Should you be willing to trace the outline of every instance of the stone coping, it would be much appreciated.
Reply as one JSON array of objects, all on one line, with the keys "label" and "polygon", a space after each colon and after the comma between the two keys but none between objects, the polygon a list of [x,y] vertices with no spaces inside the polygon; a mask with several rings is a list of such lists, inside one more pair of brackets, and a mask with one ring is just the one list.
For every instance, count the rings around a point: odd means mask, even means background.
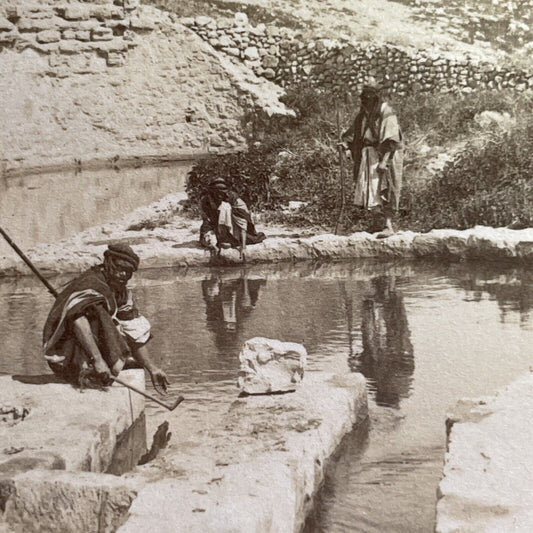
[{"label": "stone coping", "polygon": [[[367,418],[367,395],[365,378],[360,374],[337,375],[319,372],[308,372],[295,392],[279,395],[238,397],[238,390],[203,407],[196,402],[185,403],[173,414],[155,415],[169,418],[173,436],[169,444],[156,459],[121,476],[100,473],[102,464],[93,472],[81,471],[87,463],[82,456],[97,454],[99,449],[93,442],[106,432],[114,434],[104,421],[117,418],[117,409],[111,409],[108,402],[124,391],[113,387],[109,393],[88,390],[85,402],[80,403],[78,391],[57,391],[66,385],[24,386],[25,392],[18,392],[18,404],[34,406],[27,417],[8,431],[31,424],[32,432],[26,431],[26,442],[40,441],[51,456],[58,458],[57,464],[28,465],[0,476],[0,533],[19,533],[92,531],[128,533],[137,531],[219,533],[234,531],[259,531],[263,533],[300,530],[323,478],[325,465],[345,435],[359,422]],[[67,423],[51,433],[44,431],[43,414],[60,403]],[[11,377],[1,377],[0,383],[8,393]],[[43,450],[31,450],[42,461]],[[36,398],[40,398],[45,404],[35,408]],[[119,416],[128,410],[119,404]],[[75,439],[71,426],[78,427]]]},{"label": "stone coping", "polygon": [[[117,476],[103,473],[111,466],[117,443],[137,419],[144,421],[144,398],[115,383],[105,392],[87,389],[81,392],[68,384],[59,382],[53,375],[38,376],[0,376],[0,383],[0,455],[0,533],[23,533],[61,531],[115,531],[122,521],[135,494],[135,480],[126,482]],[[144,370],[125,370],[119,377],[144,391]],[[146,441],[140,446],[146,450]],[[146,439],[146,432],[140,434]]]},{"label": "stone coping", "polygon": [[515,381],[495,396],[471,400],[462,400],[447,420],[448,437],[443,479],[439,485],[436,524],[435,532],[440,533],[462,532],[533,531],[533,507],[530,502],[533,489],[533,426],[530,421],[533,416],[533,374],[528,373]]},{"label": "stone coping", "polygon": [[[362,258],[373,258],[382,260],[422,258],[451,261],[479,260],[492,261],[508,261],[530,264],[533,260],[533,228],[518,230],[480,226],[465,230],[438,229],[425,233],[401,231],[385,239],[378,239],[376,235],[363,232],[342,236],[326,233],[314,234],[307,230],[276,226],[261,227],[258,223],[259,230],[265,231],[268,237],[263,243],[247,247],[246,264],[287,262],[315,260],[346,260]],[[139,208],[118,221],[96,227],[59,242],[40,245],[26,252],[37,267],[47,275],[79,272],[100,262],[104,251],[109,243],[124,242],[130,244],[141,258],[141,268],[184,267],[199,267],[242,264],[237,250],[224,250],[220,260],[213,261],[208,251],[200,247],[198,240],[200,221],[188,218],[180,214],[185,193],[174,193],[146,207]],[[0,256],[0,276],[29,275],[29,269],[14,252],[7,256]],[[156,229],[132,229],[153,226],[155,220]]]},{"label": "stone coping", "polygon": [[237,388],[234,401],[197,413],[191,410],[181,410],[179,423],[173,425],[173,437],[170,448],[152,464],[144,468],[143,474],[152,480],[140,490],[129,511],[129,518],[117,532],[126,533],[151,530],[160,533],[219,533],[259,531],[263,533],[299,531],[313,502],[313,497],[323,478],[325,463],[354,425],[367,417],[367,399],[365,378],[360,374],[338,375],[319,372],[308,372],[296,392],[281,395],[237,397]]},{"label": "stone coping", "polygon": [[[109,466],[118,436],[131,426],[144,410],[144,398],[115,383],[105,392],[92,389],[79,390],[68,384],[62,383],[51,374],[44,376],[0,376],[0,407],[10,406],[20,410],[27,409],[28,413],[24,418],[0,422],[0,478],[8,472],[19,472],[25,470],[25,464],[31,469],[35,468],[74,471],[103,472]],[[144,391],[144,370],[124,370],[120,377]],[[17,453],[5,451],[23,448]]]}]

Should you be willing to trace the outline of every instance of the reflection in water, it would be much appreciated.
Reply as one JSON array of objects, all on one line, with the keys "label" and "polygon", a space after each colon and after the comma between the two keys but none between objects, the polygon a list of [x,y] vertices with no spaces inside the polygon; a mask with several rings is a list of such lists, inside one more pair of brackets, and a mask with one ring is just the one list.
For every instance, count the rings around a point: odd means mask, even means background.
[{"label": "reflection in water", "polygon": [[409,397],[414,369],[414,353],[409,330],[406,311],[402,295],[396,291],[396,280],[394,276],[387,277],[381,276],[371,280],[372,293],[363,300],[361,312],[361,329],[363,349],[358,356],[349,358],[350,367],[353,371],[362,373],[375,386],[376,392],[375,400],[378,405],[399,408],[400,399]]},{"label": "reflection in water", "polygon": [[468,291],[472,291],[469,297],[476,301],[481,301],[485,293],[487,293],[498,302],[501,313],[501,320],[503,324],[513,312],[519,312],[520,323],[523,327],[527,327],[531,321],[531,311],[533,308],[533,273],[527,269],[509,269],[506,273],[495,276],[489,269],[488,272],[482,270],[473,273],[465,280],[461,280],[460,285]]},{"label": "reflection in water", "polygon": [[202,293],[206,308],[206,318],[207,328],[215,334],[215,345],[222,352],[228,344],[233,344],[232,340],[255,307],[259,296],[260,287],[266,283],[266,279],[258,278],[249,279],[246,271],[242,271],[240,278],[226,279],[216,273],[208,279],[202,280]]},{"label": "reflection in water", "polygon": [[[365,374],[369,383],[370,426],[358,429],[346,439],[341,454],[335,459],[309,533],[342,533],[361,530],[370,533],[425,533],[433,530],[437,486],[440,480],[446,441],[444,419],[449,409],[460,397],[488,395],[529,370],[533,340],[533,326],[519,322],[527,305],[525,294],[533,294],[533,278],[524,270],[495,266],[481,273],[479,265],[429,266],[419,263],[410,266],[379,264],[368,268],[343,265],[251,267],[246,276],[233,269],[219,269],[206,275],[200,271],[144,270],[132,279],[136,302],[152,323],[154,334],[149,350],[171,378],[171,394],[183,394],[188,400],[169,418],[174,439],[186,442],[191,431],[204,432],[207,414],[214,419],[227,410],[237,396],[238,352],[247,338],[261,336],[303,343],[307,347],[309,371],[347,372],[348,366]],[[40,353],[40,333],[52,299],[34,278],[20,278],[0,281],[0,332],[3,344],[0,353],[0,373],[41,374],[48,370]],[[171,416],[154,405],[147,405],[148,434],[152,435],[162,418]],[[498,303],[504,301],[508,319],[502,323]],[[50,280],[57,288],[67,278]]]}]

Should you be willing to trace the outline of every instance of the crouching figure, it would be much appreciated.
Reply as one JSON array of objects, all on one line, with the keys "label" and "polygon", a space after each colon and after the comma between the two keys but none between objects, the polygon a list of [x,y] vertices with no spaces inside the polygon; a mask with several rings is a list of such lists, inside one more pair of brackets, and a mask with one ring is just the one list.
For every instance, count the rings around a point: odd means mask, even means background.
[{"label": "crouching figure", "polygon": [[245,259],[246,246],[262,242],[267,236],[263,233],[257,231],[251,217],[250,212],[245,202],[234,192],[229,190],[224,179],[218,177],[210,183],[207,191],[201,196],[200,205],[202,217],[202,224],[200,230],[200,244],[218,254],[221,248],[239,248],[241,259]]},{"label": "crouching figure", "polygon": [[131,290],[126,285],[139,265],[139,258],[127,244],[110,245],[104,253],[104,262],[89,269],[74,279],[59,293],[46,321],[43,332],[43,347],[44,355],[50,367],[56,375],[81,387],[89,386],[101,387],[112,383],[111,377],[118,374],[128,362],[134,362],[148,371],[155,388],[160,392],[165,392],[169,383],[166,374],[151,361],[146,346],[151,337],[151,327],[149,321],[139,313],[133,301]]}]

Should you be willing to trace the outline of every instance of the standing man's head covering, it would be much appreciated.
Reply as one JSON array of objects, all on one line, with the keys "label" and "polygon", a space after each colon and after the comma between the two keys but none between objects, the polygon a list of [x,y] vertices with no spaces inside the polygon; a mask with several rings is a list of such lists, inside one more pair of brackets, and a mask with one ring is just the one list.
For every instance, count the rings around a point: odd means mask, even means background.
[{"label": "standing man's head covering", "polygon": [[366,80],[363,86],[360,94],[361,98],[373,99],[373,100],[381,98],[381,89],[374,77],[370,77],[366,79]]},{"label": "standing man's head covering", "polygon": [[382,102],[380,88],[374,78],[369,78],[363,86],[360,96],[362,107],[368,115],[370,119],[370,123],[373,125]]},{"label": "standing man's head covering", "polygon": [[369,82],[364,84],[361,92],[361,96],[366,95],[371,96],[369,97],[379,98],[380,96],[380,89],[378,85],[374,82]]},{"label": "standing man's head covering", "polygon": [[140,258],[133,250],[129,245],[121,243],[116,244],[110,244],[107,249],[104,253],[104,259],[109,259],[114,260],[119,259],[128,263],[131,267],[133,271],[137,271],[140,262]]}]

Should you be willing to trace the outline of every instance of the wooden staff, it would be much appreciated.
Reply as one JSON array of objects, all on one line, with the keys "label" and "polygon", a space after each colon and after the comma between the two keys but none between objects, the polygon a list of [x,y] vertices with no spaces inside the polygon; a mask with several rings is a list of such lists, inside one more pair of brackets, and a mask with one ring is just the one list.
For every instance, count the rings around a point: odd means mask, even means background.
[{"label": "wooden staff", "polygon": [[335,226],[334,233],[337,234],[338,228],[344,213],[345,201],[345,181],[344,176],[343,153],[344,149],[341,144],[342,140],[341,137],[340,114],[338,100],[336,100],[335,103],[336,121],[338,144],[339,161],[340,183],[341,200],[341,204],[338,217]]},{"label": "wooden staff", "polygon": [[184,399],[183,395],[179,395],[171,404],[167,404],[155,397],[139,389],[115,376],[109,376],[114,381],[149,399],[171,411],[173,411]]},{"label": "wooden staff", "polygon": [[0,226],[0,233],[5,239],[8,243],[15,251],[28,266],[33,272],[43,283],[52,295],[57,298],[58,294],[57,292],[49,283],[39,271],[20,249],[12,240],[6,232]]}]

